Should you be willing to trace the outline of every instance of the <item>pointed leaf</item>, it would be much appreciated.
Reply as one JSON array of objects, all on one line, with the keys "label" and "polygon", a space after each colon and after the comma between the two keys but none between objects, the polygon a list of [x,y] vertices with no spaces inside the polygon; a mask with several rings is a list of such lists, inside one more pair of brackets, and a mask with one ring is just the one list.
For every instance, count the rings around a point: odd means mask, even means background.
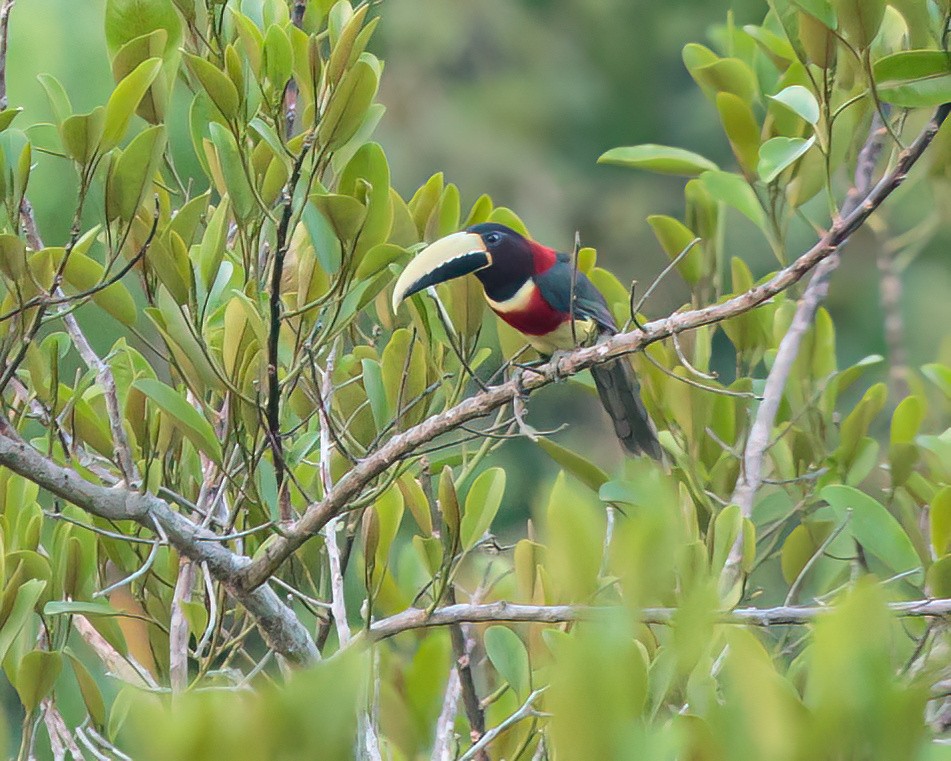
[{"label": "pointed leaf", "polygon": [[142,392],[170,417],[172,421],[187,438],[199,449],[220,465],[222,461],[222,450],[221,445],[211,425],[206,418],[187,402],[183,396],[167,385],[158,380],[143,378],[134,382],[133,387]]}]

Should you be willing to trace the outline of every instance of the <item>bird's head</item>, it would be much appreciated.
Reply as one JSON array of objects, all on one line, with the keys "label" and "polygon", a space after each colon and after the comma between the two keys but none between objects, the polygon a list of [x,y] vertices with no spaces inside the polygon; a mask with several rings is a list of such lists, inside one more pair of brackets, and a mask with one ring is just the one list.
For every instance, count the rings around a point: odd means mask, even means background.
[{"label": "bird's head", "polygon": [[478,276],[489,295],[518,288],[531,276],[547,269],[555,260],[555,252],[528,239],[507,226],[494,223],[485,223],[469,226],[466,230],[449,235],[432,243],[411,260],[395,284],[392,303],[395,312],[401,302],[410,296],[431,286],[472,273]]}]

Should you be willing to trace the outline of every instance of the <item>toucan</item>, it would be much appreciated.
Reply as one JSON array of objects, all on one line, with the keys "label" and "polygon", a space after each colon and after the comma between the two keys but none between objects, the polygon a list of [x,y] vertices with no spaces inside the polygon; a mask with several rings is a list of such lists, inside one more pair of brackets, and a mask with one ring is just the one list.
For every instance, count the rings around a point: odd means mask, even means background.
[{"label": "toucan", "polygon": [[[424,249],[411,260],[396,282],[392,300],[394,313],[402,301],[411,295],[442,282],[473,274],[480,280],[489,306],[499,317],[522,334],[530,345],[545,357],[575,347],[575,339],[582,343],[618,333],[618,327],[602,294],[586,275],[573,266],[571,256],[540,244],[501,224],[481,223],[439,239]],[[622,357],[592,367],[591,372],[602,403],[612,420],[616,434],[626,449],[634,455],[645,453],[660,461],[662,453],[655,429],[639,396],[639,386],[628,360]],[[575,324],[574,331],[570,323],[573,314]],[[569,305],[574,294],[574,309]]]}]

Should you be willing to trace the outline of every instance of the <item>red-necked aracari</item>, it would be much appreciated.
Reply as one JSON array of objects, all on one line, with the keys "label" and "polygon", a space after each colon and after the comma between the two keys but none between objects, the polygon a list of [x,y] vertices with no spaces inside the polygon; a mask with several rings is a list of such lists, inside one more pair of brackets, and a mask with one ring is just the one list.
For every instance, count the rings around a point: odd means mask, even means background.
[{"label": "red-necked aracari", "polygon": [[[475,225],[432,243],[411,260],[396,282],[393,297],[394,312],[404,298],[436,284],[472,273],[480,280],[489,306],[503,320],[524,335],[530,345],[544,355],[573,348],[576,338],[582,342],[617,333],[618,328],[603,296],[587,276],[573,268],[570,256],[530,240],[504,225],[487,223]],[[602,403],[612,420],[618,437],[628,451],[661,459],[662,453],[653,425],[639,396],[639,386],[627,358],[620,358],[591,367],[591,372]],[[573,275],[574,310],[570,308]],[[575,329],[570,325],[573,310]]]}]

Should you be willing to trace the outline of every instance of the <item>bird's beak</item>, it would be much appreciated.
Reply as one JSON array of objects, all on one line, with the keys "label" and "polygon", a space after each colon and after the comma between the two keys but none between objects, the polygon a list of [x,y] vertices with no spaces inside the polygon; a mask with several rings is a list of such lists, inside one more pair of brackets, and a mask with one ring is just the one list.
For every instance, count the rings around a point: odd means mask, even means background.
[{"label": "bird's beak", "polygon": [[458,232],[440,239],[424,249],[412,259],[395,284],[392,301],[394,314],[404,299],[430,286],[466,275],[492,265],[492,259],[481,237],[477,233]]}]

